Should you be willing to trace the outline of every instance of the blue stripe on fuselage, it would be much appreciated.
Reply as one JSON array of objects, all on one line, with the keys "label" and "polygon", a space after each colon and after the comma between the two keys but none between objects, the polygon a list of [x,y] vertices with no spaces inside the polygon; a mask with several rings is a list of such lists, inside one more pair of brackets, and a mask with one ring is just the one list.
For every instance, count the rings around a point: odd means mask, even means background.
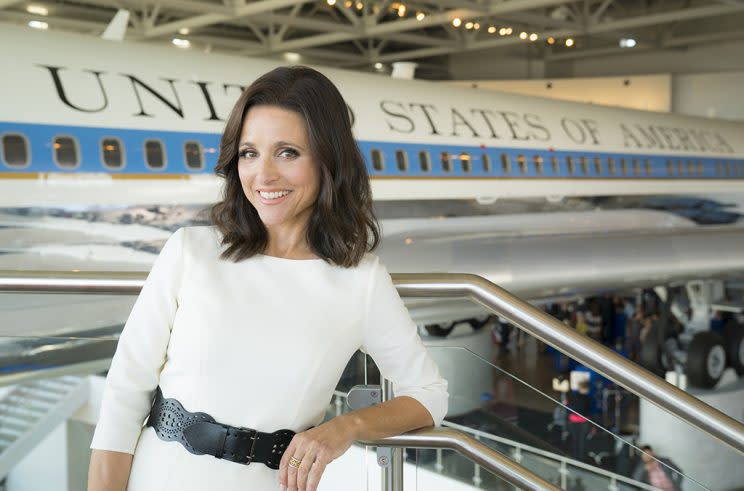
[{"label": "blue stripe on fuselage", "polygon": [[[691,157],[674,154],[663,155],[575,151],[558,151],[509,147],[483,148],[476,146],[404,143],[380,141],[358,141],[371,176],[408,178],[425,177],[458,178],[626,178],[663,178],[667,179],[744,178],[744,162],[740,159],[725,159],[702,156]],[[123,129],[6,122],[0,122],[0,135],[23,134],[30,145],[30,165],[24,168],[10,167],[4,162],[4,152],[0,152],[0,175],[11,172],[62,173],[158,174],[212,174],[219,152],[220,134],[189,132]],[[52,143],[56,136],[68,136],[77,139],[80,156],[80,165],[73,169],[59,167],[54,161]],[[125,165],[120,169],[111,169],[103,166],[101,145],[104,138],[117,138],[124,148]],[[153,169],[145,165],[144,152],[145,140],[162,140],[165,149],[167,165],[162,169]],[[191,141],[199,141],[203,150],[204,168],[191,170],[185,164],[184,144]],[[384,170],[375,170],[371,162],[372,150],[380,150],[384,163]],[[428,153],[429,171],[422,170],[419,156],[422,151]],[[401,170],[396,159],[396,151],[404,151],[406,162]],[[451,171],[445,169],[442,155],[445,151],[450,157]],[[464,153],[469,155],[469,172],[461,157]],[[484,166],[483,154],[490,156],[490,168]],[[614,173],[609,170],[609,158],[614,162]],[[600,160],[599,173],[595,165],[595,158]],[[504,160],[508,162],[509,171],[505,171]],[[570,172],[569,158],[575,171]]]}]

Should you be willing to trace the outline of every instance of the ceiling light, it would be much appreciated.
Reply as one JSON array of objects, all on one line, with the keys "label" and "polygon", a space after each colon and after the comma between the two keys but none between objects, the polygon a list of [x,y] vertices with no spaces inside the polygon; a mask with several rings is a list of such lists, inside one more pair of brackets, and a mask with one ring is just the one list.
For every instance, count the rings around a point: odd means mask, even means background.
[{"label": "ceiling light", "polygon": [[405,4],[401,4],[398,9],[398,16],[400,17],[404,17],[406,13],[406,8]]},{"label": "ceiling light", "polygon": [[635,39],[629,38],[621,38],[619,42],[619,46],[622,48],[631,48],[635,47],[637,43],[636,43]]},{"label": "ceiling light", "polygon": [[488,33],[493,34],[496,32],[496,27],[494,26],[489,26],[488,31]]},{"label": "ceiling light", "polygon": [[47,30],[49,26],[48,23],[41,21],[31,20],[33,21],[29,21],[28,26],[37,29]]},{"label": "ceiling light", "polygon": [[334,6],[336,4],[336,0],[326,0],[328,5],[330,6]]},{"label": "ceiling light", "polygon": [[462,22],[460,18],[454,18],[452,22],[452,24],[454,27],[458,27],[460,26]]},{"label": "ceiling light", "polygon": [[288,61],[292,63],[296,63],[300,61],[301,57],[298,53],[292,52],[285,52],[284,54],[284,58]]},{"label": "ceiling light", "polygon": [[185,28],[180,28],[178,32],[182,35],[187,35],[191,32],[190,31],[189,29],[184,27]]},{"label": "ceiling light", "polygon": [[572,47],[574,44],[574,40],[572,38],[568,38],[567,40],[566,38],[565,45],[568,47]]},{"label": "ceiling light", "polygon": [[423,20],[425,17],[425,13],[420,11],[416,13],[416,19],[419,21]]},{"label": "ceiling light", "polygon": [[26,9],[28,13],[36,15],[45,16],[49,15],[48,14],[48,10],[46,7],[38,5],[28,5]]},{"label": "ceiling light", "polygon": [[547,38],[547,42],[550,46],[551,45],[555,44],[555,38],[551,37],[549,37]]},{"label": "ceiling light", "polygon": [[344,7],[351,8],[353,5],[353,1],[351,0],[346,0],[344,5],[346,6]]},{"label": "ceiling light", "polygon": [[520,39],[524,40],[527,39],[528,35],[526,32],[522,31],[519,35]]},{"label": "ceiling light", "polygon": [[473,28],[477,30],[481,29],[480,28],[480,24],[476,22],[475,24],[474,22]]},{"label": "ceiling light", "polygon": [[357,2],[356,5],[356,9],[358,10],[362,10],[363,8],[363,3],[361,2]]},{"label": "ceiling light", "polygon": [[535,33],[531,33],[529,37],[530,41],[534,42],[535,41],[538,39],[538,35]]},{"label": "ceiling light", "polygon": [[465,28],[468,29],[472,29],[474,24],[472,23],[474,22],[468,22],[465,24]]},{"label": "ceiling light", "polygon": [[513,33],[513,29],[511,27],[507,27],[505,33],[506,31],[506,35],[511,35]]},{"label": "ceiling light", "polygon": [[506,35],[507,29],[503,27],[499,29],[499,34],[502,36]]},{"label": "ceiling light", "polygon": [[188,48],[191,46],[190,41],[189,41],[185,39],[177,38],[173,38],[171,43],[180,48]]},{"label": "ceiling light", "polygon": [[374,64],[375,69],[380,70],[383,68],[383,64],[379,62],[378,62]]}]

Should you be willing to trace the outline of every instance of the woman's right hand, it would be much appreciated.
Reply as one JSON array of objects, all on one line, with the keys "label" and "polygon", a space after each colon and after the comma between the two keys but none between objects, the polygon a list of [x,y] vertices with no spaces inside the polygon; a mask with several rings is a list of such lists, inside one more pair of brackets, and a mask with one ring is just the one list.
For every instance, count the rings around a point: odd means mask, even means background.
[{"label": "woman's right hand", "polygon": [[133,458],[132,454],[114,451],[94,449],[92,451],[88,476],[88,491],[126,491]]}]

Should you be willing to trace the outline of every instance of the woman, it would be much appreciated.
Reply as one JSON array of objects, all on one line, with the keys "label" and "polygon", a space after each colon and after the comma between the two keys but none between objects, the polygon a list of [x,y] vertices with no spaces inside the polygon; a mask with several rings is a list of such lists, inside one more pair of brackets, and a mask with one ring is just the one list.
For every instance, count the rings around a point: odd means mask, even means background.
[{"label": "woman", "polygon": [[[364,163],[353,137],[347,105],[334,85],[320,73],[307,67],[281,67],[261,76],[242,94],[227,121],[216,171],[225,178],[224,199],[212,208],[213,227],[186,227],[175,232],[162,249],[125,325],[107,377],[99,422],[93,439],[88,490],[228,490],[257,491],[281,489],[315,491],[327,464],[344,453],[355,440],[375,439],[442,422],[447,406],[446,384],[422,344],[417,332],[384,267],[371,252],[380,237],[372,210],[370,186]],[[354,411],[320,424],[337,382],[349,358],[359,348],[373,356],[383,375],[393,381],[396,398],[371,408]]]}]

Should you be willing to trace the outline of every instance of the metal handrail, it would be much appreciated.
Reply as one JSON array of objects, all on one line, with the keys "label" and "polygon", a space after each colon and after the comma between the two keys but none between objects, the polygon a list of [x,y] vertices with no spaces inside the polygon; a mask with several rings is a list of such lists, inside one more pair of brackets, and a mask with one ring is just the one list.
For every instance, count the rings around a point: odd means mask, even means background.
[{"label": "metal handrail", "polygon": [[390,447],[415,448],[448,449],[455,450],[474,462],[486,468],[509,483],[520,489],[531,490],[543,490],[558,491],[560,488],[545,480],[493,449],[459,431],[447,428],[422,428],[404,434],[381,439],[361,442],[368,445]]},{"label": "metal handrail", "polygon": [[[442,426],[456,431],[477,442],[480,438],[523,451],[563,465],[584,470],[606,478],[610,481],[615,480],[643,490],[655,490],[656,488],[628,477],[618,474],[609,471],[563,455],[557,454],[515,441],[473,428],[444,420]],[[336,390],[333,395],[342,400],[347,398],[346,392]],[[336,416],[342,414],[340,407],[346,403],[342,402],[336,406]],[[388,446],[384,439],[370,445]],[[497,474],[495,470],[489,469],[492,473]]]},{"label": "metal handrail", "polygon": [[[654,404],[718,439],[744,454],[744,425],[653,374],[597,342],[587,337],[482,277],[470,274],[425,273],[421,274],[392,274],[393,281],[401,297],[457,297],[468,298],[506,319],[532,335]],[[145,273],[74,272],[44,272],[0,271],[0,291],[14,292],[75,293],[137,293],[144,282]]]},{"label": "metal handrail", "polygon": [[744,424],[730,417],[644,369],[601,344],[581,334],[544,312],[480,276],[469,274],[394,274],[393,280],[401,297],[464,297],[472,300],[595,371],[696,427],[719,439],[744,455]]}]

